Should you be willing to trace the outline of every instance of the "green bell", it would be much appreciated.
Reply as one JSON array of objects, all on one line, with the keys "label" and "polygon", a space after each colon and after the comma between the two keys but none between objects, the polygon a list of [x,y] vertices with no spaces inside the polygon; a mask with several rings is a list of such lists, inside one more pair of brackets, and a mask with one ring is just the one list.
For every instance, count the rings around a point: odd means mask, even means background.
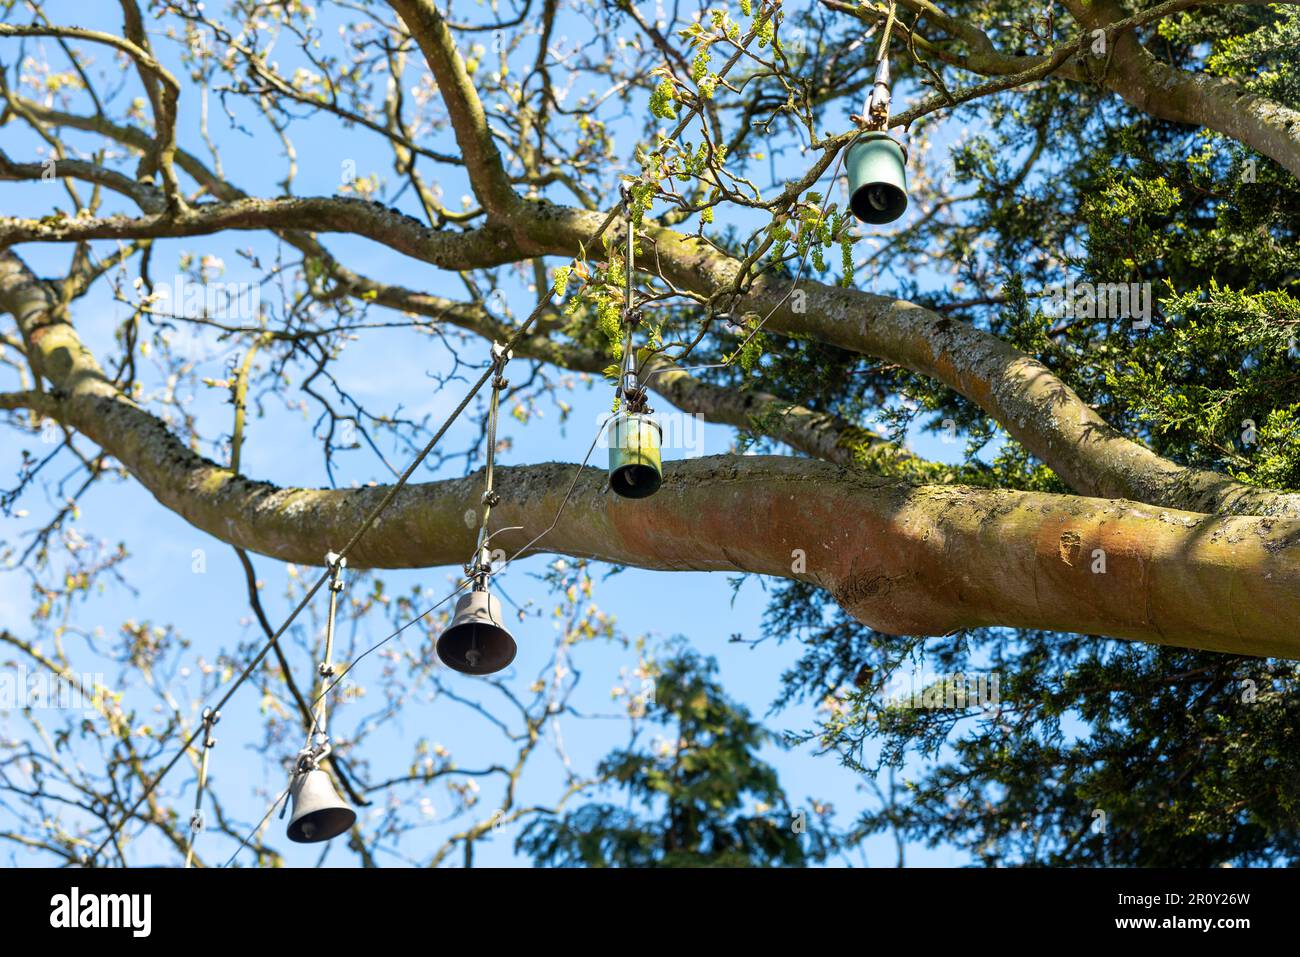
[{"label": "green bell", "polygon": [[906,153],[902,146],[881,130],[863,133],[850,147],[846,159],[846,166],[850,189],[850,206],[855,216],[861,221],[871,224],[884,224],[898,219],[907,208]]},{"label": "green bell", "polygon": [[619,413],[608,425],[609,465],[609,483],[612,490],[620,496],[635,499],[644,498],[656,493],[662,482],[662,470],[660,452],[662,433],[660,426],[648,415],[637,413]]}]

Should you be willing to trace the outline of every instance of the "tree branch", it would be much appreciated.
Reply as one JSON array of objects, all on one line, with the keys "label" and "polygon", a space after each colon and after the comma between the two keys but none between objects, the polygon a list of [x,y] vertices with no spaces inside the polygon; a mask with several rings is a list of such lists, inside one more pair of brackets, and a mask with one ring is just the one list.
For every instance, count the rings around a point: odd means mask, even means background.
[{"label": "tree branch", "polygon": [[[650,500],[632,502],[607,494],[604,471],[554,463],[501,470],[494,516],[503,530],[492,541],[510,554],[550,528],[534,549],[662,570],[735,570],[807,581],[828,590],[851,615],[887,634],[935,634],[986,625],[1088,632],[1218,651],[1300,657],[1291,623],[1300,608],[1300,522],[1260,518],[1224,518],[1152,509],[1127,502],[944,486],[912,486],[809,460],[752,456],[728,456],[668,464],[663,488]],[[238,475],[187,449],[161,422],[113,389],[70,325],[59,318],[48,289],[30,276],[15,255],[0,255],[0,305],[15,314],[39,372],[50,380],[60,405],[60,420],[81,431],[113,456],[165,506],[224,542],[289,561],[313,565],[387,493],[382,487],[339,490],[283,489]],[[481,480],[471,477],[405,487],[350,555],[357,567],[415,567],[464,563],[475,546],[474,528],[464,520],[481,498]]]},{"label": "tree branch", "polygon": [[475,195],[492,218],[506,215],[518,201],[487,124],[486,114],[445,21],[431,0],[389,0],[392,6],[420,47],[442,93],[458,143],[462,151]]}]

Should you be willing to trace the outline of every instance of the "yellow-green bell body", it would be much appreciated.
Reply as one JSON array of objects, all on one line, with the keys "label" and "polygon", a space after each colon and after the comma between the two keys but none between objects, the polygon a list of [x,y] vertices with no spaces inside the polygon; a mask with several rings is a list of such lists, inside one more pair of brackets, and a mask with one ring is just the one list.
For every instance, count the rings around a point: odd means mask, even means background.
[{"label": "yellow-green bell body", "polygon": [[660,426],[648,415],[623,413],[616,416],[608,425],[609,467],[610,488],[620,496],[634,499],[648,497],[658,490],[662,482],[662,469],[660,449],[662,434]]},{"label": "yellow-green bell body", "polygon": [[850,192],[850,206],[855,216],[863,222],[875,225],[887,223],[898,219],[907,208],[906,155],[902,147],[883,131],[864,132],[850,147],[845,160]]}]

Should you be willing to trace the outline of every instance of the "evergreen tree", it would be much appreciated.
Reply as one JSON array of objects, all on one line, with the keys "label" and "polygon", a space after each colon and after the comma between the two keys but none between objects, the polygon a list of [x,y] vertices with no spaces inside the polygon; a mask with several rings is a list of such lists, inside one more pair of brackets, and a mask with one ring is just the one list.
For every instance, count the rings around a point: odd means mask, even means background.
[{"label": "evergreen tree", "polygon": [[560,815],[536,819],[521,836],[516,847],[544,866],[689,867],[801,866],[825,858],[834,844],[818,813],[792,810],[773,768],[758,756],[772,736],[741,706],[728,699],[716,678],[716,661],[685,649],[664,662],[655,681],[654,700],[647,706],[646,723],[655,734],[653,741],[638,741],[605,757],[598,774],[626,795],[626,804],[589,803]]}]

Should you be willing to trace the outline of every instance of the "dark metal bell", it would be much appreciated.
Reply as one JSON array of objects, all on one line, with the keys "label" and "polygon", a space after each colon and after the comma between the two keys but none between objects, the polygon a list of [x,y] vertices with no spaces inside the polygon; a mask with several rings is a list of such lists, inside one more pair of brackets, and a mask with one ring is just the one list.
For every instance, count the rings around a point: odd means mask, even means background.
[{"label": "dark metal bell", "polygon": [[649,415],[636,413],[616,415],[608,427],[609,463],[609,488],[622,497],[635,499],[644,498],[654,494],[662,484],[662,470],[660,450],[662,435],[660,427]]},{"label": "dark metal bell", "polygon": [[474,590],[464,595],[458,600],[453,620],[437,641],[436,652],[441,661],[453,670],[470,675],[485,675],[504,670],[514,659],[517,652],[517,644],[504,626],[501,604],[498,599],[486,591]]},{"label": "dark metal bell", "polygon": [[329,840],[346,832],[356,822],[356,813],[339,797],[327,773],[318,769],[296,773],[290,789],[293,811],[288,830],[289,840],[299,843],[315,843]]},{"label": "dark metal bell", "polygon": [[891,222],[902,216],[908,205],[906,174],[906,153],[898,143],[881,130],[863,133],[851,146],[846,157],[846,166],[850,189],[850,206],[855,216],[863,222],[877,225]]}]

